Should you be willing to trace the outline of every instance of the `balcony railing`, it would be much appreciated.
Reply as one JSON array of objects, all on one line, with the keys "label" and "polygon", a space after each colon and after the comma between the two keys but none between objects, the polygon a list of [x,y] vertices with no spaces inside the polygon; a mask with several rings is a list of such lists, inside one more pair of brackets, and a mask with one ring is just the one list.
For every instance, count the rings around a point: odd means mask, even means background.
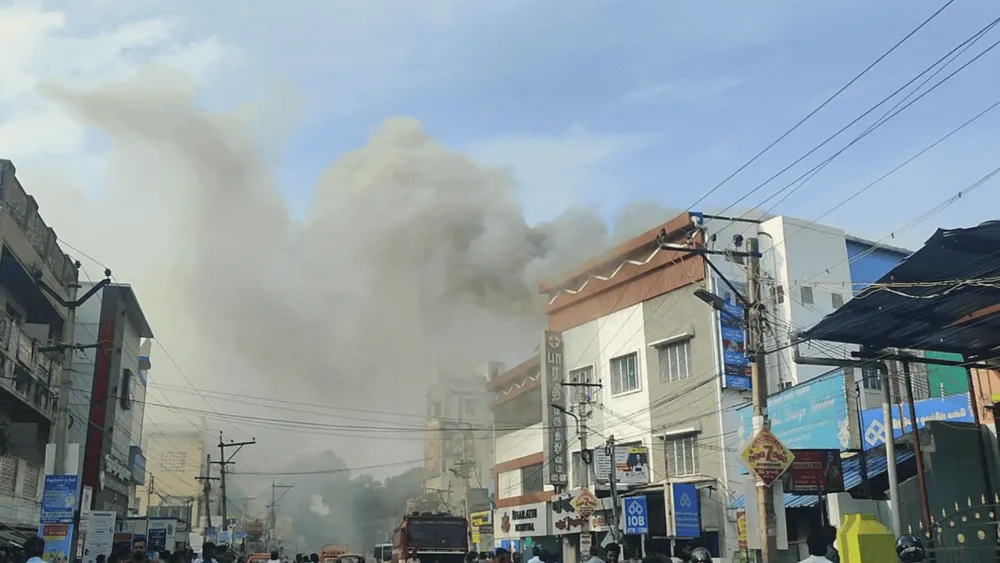
[{"label": "balcony railing", "polygon": [[64,287],[76,283],[78,274],[71,258],[60,250],[54,230],[48,227],[38,213],[38,206],[34,199],[25,192],[15,177],[13,164],[9,161],[0,160],[0,209],[8,214],[23,230],[26,237],[41,258],[45,266]]},{"label": "balcony railing", "polygon": [[0,385],[34,406],[49,418],[54,416],[58,402],[53,383],[58,380],[58,371],[61,366],[39,351],[39,342],[23,331],[16,321],[4,314],[0,314],[0,376]]},{"label": "balcony railing", "polygon": [[7,455],[0,457],[0,521],[25,525],[37,525],[40,517],[40,498],[42,486],[41,480],[42,468],[31,464],[25,459],[14,456]]}]

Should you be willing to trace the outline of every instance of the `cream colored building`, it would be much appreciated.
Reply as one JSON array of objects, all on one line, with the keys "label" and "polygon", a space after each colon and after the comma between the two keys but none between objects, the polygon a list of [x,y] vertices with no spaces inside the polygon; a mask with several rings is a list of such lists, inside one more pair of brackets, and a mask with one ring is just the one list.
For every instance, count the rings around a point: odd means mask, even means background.
[{"label": "cream colored building", "polygon": [[[191,426],[170,426],[162,423],[155,427],[151,425],[147,427],[143,447],[146,457],[146,486],[141,486],[136,489],[138,515],[145,515],[147,510],[147,498],[151,498],[149,505],[154,507],[161,506],[192,506],[192,524],[197,527],[202,514],[203,482],[198,480],[198,476],[206,475],[206,451],[203,432]],[[152,480],[153,484],[151,497],[147,489]]]}]

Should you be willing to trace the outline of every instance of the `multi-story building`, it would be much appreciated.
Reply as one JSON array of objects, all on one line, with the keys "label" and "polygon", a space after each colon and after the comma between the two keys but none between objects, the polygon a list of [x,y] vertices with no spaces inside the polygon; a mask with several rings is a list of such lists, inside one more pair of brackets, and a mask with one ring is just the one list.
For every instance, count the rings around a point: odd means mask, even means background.
[{"label": "multi-story building", "polygon": [[198,527],[201,517],[207,514],[204,509],[203,482],[196,478],[207,474],[207,454],[203,432],[193,426],[171,425],[158,423],[154,433],[146,432],[143,437],[143,447],[148,475],[154,476],[152,495],[145,485],[137,487],[136,494],[138,502],[137,513],[141,516],[147,513],[158,516],[178,516],[193,527]]},{"label": "multi-story building", "polygon": [[495,446],[493,536],[495,545],[516,551],[525,551],[528,545],[539,545],[553,553],[561,553],[550,532],[550,501],[553,495],[553,487],[545,485],[543,476],[544,458],[543,400],[541,385],[541,356],[536,355],[506,371],[496,375],[487,382],[487,388],[494,396],[492,404],[495,428]]},{"label": "multi-story building", "polygon": [[[153,334],[132,288],[128,284],[112,283],[103,287],[94,298],[81,305],[76,312],[76,338],[86,344],[88,340],[98,345],[74,356],[70,416],[69,444],[84,444],[84,453],[80,472],[82,485],[93,490],[93,510],[115,510],[124,518],[135,506],[135,487],[145,481],[145,463],[142,450],[142,430],[148,372],[150,368],[148,340]],[[82,291],[89,289],[88,284],[83,284]]]},{"label": "multi-story building", "polygon": [[[726,544],[735,542],[735,522],[727,507],[741,493],[746,472],[738,461],[746,435],[742,416],[750,402],[749,364],[744,351],[744,333],[738,320],[742,313],[736,294],[746,295],[746,261],[727,251],[744,250],[747,237],[759,238],[761,254],[762,296],[767,323],[765,343],[769,389],[774,392],[808,382],[831,371],[831,366],[852,359],[850,347],[793,343],[798,333],[818,322],[905,257],[908,251],[862,240],[837,229],[780,216],[758,221],[737,221],[685,213],[541,286],[549,298],[548,326],[561,340],[561,381],[573,384],[561,395],[542,399],[584,405],[572,415],[585,416],[589,432],[572,432],[574,421],[543,404],[545,432],[561,425],[569,451],[568,478],[560,494],[572,494],[584,485],[586,470],[590,486],[602,476],[582,462],[580,441],[586,440],[588,449],[598,448],[613,436],[617,444],[649,451],[649,484],[696,485],[700,536],[696,540],[717,555],[730,552]],[[667,515],[678,511],[659,486],[645,493],[649,508],[650,533],[654,536],[675,536]],[[862,410],[878,406],[882,398],[876,380],[848,367],[840,394],[859,385]],[[835,437],[841,425],[841,448],[858,447],[857,408],[850,403],[832,424]],[[916,399],[927,398],[934,386],[926,369],[913,365]],[[723,313],[703,301],[707,291],[727,300]],[[544,468],[554,463],[555,453],[543,450]],[[662,249],[656,238],[662,230],[669,245]],[[708,261],[690,248],[709,248]],[[564,560],[571,561],[573,550],[564,550]],[[691,539],[677,537],[675,547]],[[641,482],[628,488],[644,490]],[[524,429],[534,436],[545,433]]]},{"label": "multi-story building", "polygon": [[69,310],[65,303],[76,298],[77,269],[72,259],[61,251],[54,231],[47,226],[39,214],[39,207],[34,198],[27,194],[16,177],[14,164],[7,160],[0,160],[0,240],[2,247],[0,258],[0,296],[4,308],[0,315],[0,525],[37,530],[46,444],[52,436],[57,418],[59,388],[62,375],[63,347],[58,346],[72,335]]},{"label": "multi-story building", "polygon": [[466,377],[442,377],[430,387],[427,393],[427,408],[425,450],[426,479],[424,486],[424,499],[436,502],[440,509],[457,514],[466,514],[489,508],[489,483],[492,477],[493,463],[493,443],[492,438],[493,418],[491,410],[492,395],[485,389],[485,383],[503,367],[499,362],[488,362]]}]

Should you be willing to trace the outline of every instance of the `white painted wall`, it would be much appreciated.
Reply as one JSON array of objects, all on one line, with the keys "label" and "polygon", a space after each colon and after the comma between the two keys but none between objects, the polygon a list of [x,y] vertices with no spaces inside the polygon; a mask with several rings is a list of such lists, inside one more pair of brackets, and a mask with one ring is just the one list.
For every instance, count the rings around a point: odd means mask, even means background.
[{"label": "white painted wall", "polygon": [[543,450],[543,443],[542,424],[538,423],[497,437],[495,452],[495,465],[526,456],[539,453]]},{"label": "white painted wall", "polygon": [[[604,419],[600,432],[605,436],[615,435],[617,441],[622,442],[632,441],[641,438],[643,443],[648,446],[651,438],[651,419],[649,409],[649,387],[646,380],[647,350],[643,326],[644,316],[642,308],[645,304],[641,303],[618,311],[599,319],[598,340],[601,346],[598,367],[599,379],[604,386],[602,390]],[[610,363],[612,359],[630,353],[638,353],[637,363],[639,386],[637,390],[616,395],[612,394]]]}]

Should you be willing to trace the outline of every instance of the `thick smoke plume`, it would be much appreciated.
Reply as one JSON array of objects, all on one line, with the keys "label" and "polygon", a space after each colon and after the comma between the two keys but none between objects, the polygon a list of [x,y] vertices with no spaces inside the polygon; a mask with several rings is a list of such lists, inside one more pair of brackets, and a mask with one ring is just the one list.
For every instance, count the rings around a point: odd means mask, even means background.
[{"label": "thick smoke plume", "polygon": [[[370,416],[377,422],[418,427],[425,408],[424,391],[439,375],[467,374],[473,365],[495,358],[514,364],[532,353],[545,320],[537,283],[603,250],[615,237],[631,235],[673,215],[648,206],[640,224],[618,224],[613,236],[592,210],[572,209],[546,225],[527,225],[511,178],[502,170],[486,168],[434,141],[415,119],[392,118],[377,126],[366,144],[347,154],[330,154],[331,163],[318,180],[306,219],[293,219],[271,172],[270,132],[257,117],[275,113],[251,106],[229,114],[206,113],[195,103],[195,88],[180,75],[150,68],[135,79],[86,92],[47,84],[42,93],[110,139],[109,184],[97,198],[83,199],[69,176],[37,174],[27,191],[40,194],[43,215],[59,235],[112,267],[118,280],[133,284],[155,331],[195,386],[388,413]],[[257,468],[281,464],[284,448],[337,449],[352,466],[421,458],[421,434],[401,432],[396,440],[363,441],[356,430],[276,434],[252,455],[268,460],[246,463]],[[216,402],[217,410],[281,419],[312,419],[304,407],[279,411]],[[154,381],[158,367],[173,372],[168,361],[154,351]],[[237,422],[248,433],[267,440],[267,430]],[[235,430],[219,420],[212,423],[231,434]],[[150,409],[151,416],[163,418],[164,412]]]}]

